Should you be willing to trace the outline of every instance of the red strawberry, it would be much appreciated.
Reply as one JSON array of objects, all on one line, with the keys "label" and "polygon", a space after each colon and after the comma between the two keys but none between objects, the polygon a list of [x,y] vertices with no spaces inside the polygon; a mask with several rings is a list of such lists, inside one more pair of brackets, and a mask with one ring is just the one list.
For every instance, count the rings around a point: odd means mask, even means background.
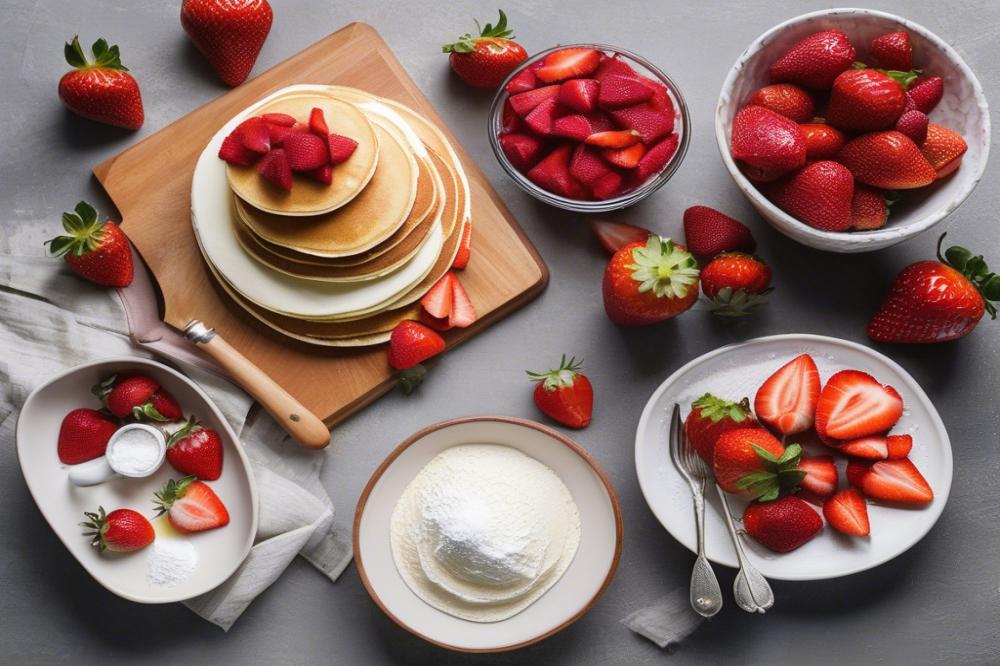
[{"label": "red strawberry", "polygon": [[791,119],[797,123],[805,122],[813,117],[815,109],[813,100],[809,93],[794,84],[772,84],[757,90],[750,98],[747,104],[763,107]]},{"label": "red strawberry", "polygon": [[102,412],[86,408],[79,408],[69,412],[62,420],[57,442],[57,453],[61,463],[71,465],[78,464],[104,455],[108,442],[118,427],[117,423]]},{"label": "red strawberry", "polygon": [[880,67],[887,70],[908,71],[912,68],[912,44],[909,34],[905,31],[898,31],[881,35],[872,41],[870,52],[876,64]]},{"label": "red strawberry", "polygon": [[426,312],[436,318],[447,318],[453,307],[453,292],[452,285],[455,279],[454,274],[449,271],[426,293],[420,301],[421,305]]},{"label": "red strawberry", "polygon": [[532,135],[511,133],[500,136],[499,141],[501,148],[514,167],[521,171],[525,171],[534,165],[543,152],[544,145],[542,140]]},{"label": "red strawberry", "polygon": [[597,180],[612,172],[597,150],[587,145],[581,144],[574,149],[570,163],[570,174],[580,182],[592,186]]},{"label": "red strawberry", "polygon": [[722,400],[709,392],[692,402],[691,410],[685,420],[685,432],[696,452],[711,466],[716,442],[721,435],[731,430],[756,426],[756,421],[750,411],[748,400],[745,398],[739,403]]},{"label": "red strawberry", "polygon": [[806,458],[801,458],[798,465],[798,469],[806,473],[799,483],[802,489],[818,497],[826,497],[830,495],[836,490],[838,479],[838,472],[832,456],[824,455]]},{"label": "red strawberry", "polygon": [[812,163],[800,171],[768,186],[767,193],[771,200],[780,208],[793,217],[812,227],[826,231],[846,231],[850,226],[854,179],[848,168],[836,162],[824,160]]},{"label": "red strawberry", "polygon": [[847,143],[836,158],[848,169],[859,182],[882,189],[909,189],[923,187],[933,182],[937,176],[935,170],[911,139],[897,131],[886,131],[865,134]]},{"label": "red strawberry", "polygon": [[758,427],[745,427],[726,431],[716,439],[712,459],[712,468],[719,486],[728,492],[745,494],[768,501],[776,498],[781,491],[793,488],[805,474],[796,470],[802,449],[795,443],[786,448],[765,429]]},{"label": "red strawberry", "polygon": [[269,139],[271,147],[279,147],[283,146],[285,140],[289,135],[307,130],[306,126],[296,123],[289,127],[271,123],[266,123],[269,133]]},{"label": "red strawberry", "polygon": [[608,114],[600,110],[596,110],[586,114],[586,116],[591,125],[592,131],[594,134],[615,130],[614,122]]},{"label": "red strawberry", "polygon": [[[552,134],[553,126],[557,117],[563,112],[554,98],[542,102],[529,113],[525,116],[524,120],[527,126],[536,134],[546,136]],[[586,131],[589,133],[589,126]]]},{"label": "red strawberry", "polygon": [[700,257],[712,257],[726,251],[738,251],[751,252],[757,247],[749,228],[739,221],[707,206],[697,205],[685,210],[683,216],[685,241],[690,251]]},{"label": "red strawberry", "polygon": [[453,304],[448,316],[449,327],[464,328],[469,326],[476,321],[477,317],[473,304],[459,278],[455,275],[452,285],[452,296]]},{"label": "red strawberry", "polygon": [[610,111],[609,113],[616,124],[623,129],[629,129],[637,131],[640,135],[642,141],[647,144],[655,143],[673,132],[675,119],[673,112],[667,112],[655,109],[650,103],[645,103]]},{"label": "red strawberry", "polygon": [[644,144],[638,143],[627,148],[613,149],[604,149],[601,154],[604,158],[613,165],[625,169],[633,169],[638,167],[642,158],[648,150]]},{"label": "red strawberry", "polygon": [[94,63],[88,61],[76,35],[71,42],[65,45],[64,53],[67,61],[74,69],[63,75],[59,82],[58,89],[59,98],[68,109],[85,118],[107,124],[132,130],[140,128],[144,121],[144,113],[139,86],[126,67],[121,64],[118,46],[109,46],[103,38],[96,41],[92,47]]},{"label": "red strawberry", "polygon": [[905,434],[903,435],[890,435],[886,437],[888,459],[901,459],[907,457],[912,449],[912,436]]},{"label": "red strawberry", "polygon": [[259,155],[267,153],[271,149],[270,140],[270,130],[267,122],[260,117],[254,116],[242,121],[233,132],[232,135],[238,139],[246,149]]},{"label": "red strawberry", "polygon": [[229,523],[229,514],[222,501],[208,485],[190,475],[179,480],[169,479],[161,490],[155,493],[154,503],[158,516],[166,513],[169,523],[176,529],[182,532],[198,532],[223,527]]},{"label": "red strawberry", "polygon": [[110,222],[98,222],[98,212],[87,202],[81,201],[75,206],[74,211],[63,213],[62,222],[67,235],[59,236],[49,241],[49,251],[55,256],[63,256],[66,264],[75,272],[98,285],[122,288],[131,284],[133,277],[133,263],[131,250],[128,239],[117,224]]},{"label": "red strawberry", "polygon": [[833,439],[849,440],[887,431],[901,418],[903,406],[902,399],[893,387],[881,384],[869,374],[856,370],[843,370],[831,376],[820,393],[816,406],[815,427],[820,435]]},{"label": "red strawberry", "polygon": [[835,447],[838,451],[848,456],[870,460],[899,459],[907,457],[912,447],[912,437],[908,435],[883,435],[877,434],[838,443]]},{"label": "red strawberry", "polygon": [[183,416],[183,410],[172,395],[161,387],[150,397],[150,402],[152,409],[159,413],[164,421],[169,422],[180,420]]},{"label": "red strawberry", "polygon": [[612,255],[626,245],[636,243],[644,244],[651,234],[649,230],[629,224],[591,218],[590,223],[591,229],[605,250]]},{"label": "red strawberry", "polygon": [[943,78],[936,76],[929,77],[920,77],[908,88],[907,93],[908,98],[912,101],[916,109],[928,114],[933,110],[943,97],[944,85]]},{"label": "red strawberry", "polygon": [[569,162],[573,145],[565,144],[553,151],[526,173],[527,177],[541,187],[559,195],[569,198],[581,198],[584,194],[582,185],[569,173]]},{"label": "red strawberry", "polygon": [[[218,157],[228,163],[240,166],[252,166],[261,155],[247,149],[238,136],[234,133],[226,137],[221,144]],[[269,134],[269,142],[271,138]]]},{"label": "red strawberry", "polygon": [[291,191],[292,185],[292,173],[285,150],[281,148],[276,148],[268,152],[257,165],[258,172],[265,180],[286,191]]},{"label": "red strawberry", "polygon": [[911,139],[919,146],[923,144],[927,137],[929,121],[927,115],[917,109],[906,111],[899,117],[894,128]]},{"label": "red strawberry", "polygon": [[818,123],[807,123],[799,126],[805,140],[807,161],[811,161],[833,159],[844,145],[847,139],[843,132],[826,124]]},{"label": "red strawberry", "polygon": [[593,402],[593,390],[589,379],[580,372],[583,363],[571,357],[568,361],[563,354],[559,367],[542,373],[528,371],[528,376],[537,384],[533,394],[534,403],[546,415],[565,426],[578,429],[586,427],[591,422]]},{"label": "red strawberry", "polygon": [[855,488],[849,488],[840,491],[826,500],[823,506],[823,514],[827,521],[833,528],[842,533],[853,536],[867,536],[870,532],[870,527],[866,503],[863,496]]},{"label": "red strawberry", "polygon": [[554,120],[551,129],[551,135],[568,138],[574,141],[583,142],[591,133],[591,128],[589,123],[583,115],[576,114],[559,117]]},{"label": "red strawberry", "polygon": [[767,378],[757,391],[754,404],[754,410],[761,421],[783,435],[790,435],[804,432],[813,426],[815,409],[820,392],[820,376],[815,362],[809,354],[801,354],[784,365]]},{"label": "red strawberry", "polygon": [[517,114],[524,117],[544,101],[557,98],[560,91],[560,85],[549,85],[525,92],[512,95],[509,99],[512,107]]},{"label": "red strawberry", "polygon": [[874,230],[885,226],[889,215],[889,207],[890,201],[884,192],[856,183],[851,205],[851,218],[850,229],[855,230]]},{"label": "red strawberry", "polygon": [[521,118],[517,113],[508,98],[504,103],[501,116],[501,134],[520,132],[526,127]]},{"label": "red strawberry", "polygon": [[121,553],[137,551],[147,546],[155,540],[155,532],[149,520],[139,513],[130,509],[118,509],[106,514],[103,507],[99,507],[97,512],[84,512],[86,520],[79,525],[93,531],[83,533],[85,537],[92,537],[91,545],[97,547],[100,552],[108,551]]},{"label": "red strawberry", "polygon": [[839,31],[827,30],[810,35],[794,45],[771,65],[770,76],[773,82],[789,82],[811,89],[823,90],[831,87],[835,78],[850,67],[855,61],[856,52],[845,33]]},{"label": "red strawberry", "polygon": [[636,182],[642,182],[658,173],[667,166],[677,149],[680,137],[676,134],[672,134],[650,148],[642,157],[639,162],[635,175]]},{"label": "red strawberry", "polygon": [[869,322],[867,329],[869,337],[878,342],[911,343],[930,343],[956,339],[968,334],[974,329],[986,311],[995,318],[996,308],[990,301],[1000,301],[1000,276],[990,273],[982,256],[973,256],[969,250],[958,246],[950,247],[942,257],[940,249],[943,234],[938,244],[938,261],[919,261],[905,268],[896,277],[878,310]]},{"label": "red strawberry", "polygon": [[587,113],[593,110],[597,102],[599,83],[593,79],[572,79],[561,84],[559,89],[558,100],[564,106],[583,113]]},{"label": "red strawberry", "polygon": [[630,77],[638,79],[640,76],[626,61],[622,56],[616,54],[610,57],[605,56],[601,60],[593,76],[597,80],[602,81],[606,77],[612,75],[617,75]]},{"label": "red strawberry", "polygon": [[906,100],[904,89],[896,80],[879,71],[871,69],[853,69],[844,72],[837,77],[833,84],[826,113],[826,119],[828,123],[840,129],[857,132],[861,132],[890,129],[894,126],[902,113]]},{"label": "red strawberry", "polygon": [[603,281],[603,297],[606,313],[615,324],[627,326],[647,325],[675,317],[690,308],[697,299],[699,272],[696,261],[684,246],[652,233],[645,242],[639,241],[624,245],[613,255],[605,271]]},{"label": "red strawberry", "polygon": [[268,113],[262,114],[261,118],[266,122],[270,124],[285,127],[291,127],[295,125],[297,121],[293,116],[285,113],[272,112]]},{"label": "red strawberry", "polygon": [[459,247],[451,268],[454,270],[463,270],[467,267],[471,257],[472,227],[471,221],[467,221],[464,225]]},{"label": "red strawberry", "polygon": [[407,320],[399,323],[392,332],[390,339],[389,362],[392,367],[400,370],[409,369],[438,354],[444,350],[445,342],[438,334],[417,322]]},{"label": "red strawberry", "polygon": [[183,0],[181,10],[181,24],[196,47],[206,58],[222,82],[231,87],[243,83],[249,75],[268,35],[273,21],[273,12],[267,0],[231,0],[221,3],[216,0]]},{"label": "red strawberry", "polygon": [[543,64],[542,61],[537,61],[531,65],[524,68],[512,77],[505,87],[505,91],[511,94],[515,94],[532,90],[537,86],[538,81],[534,71]]},{"label": "red strawberry", "polygon": [[623,186],[624,180],[619,173],[611,171],[601,177],[593,183],[591,191],[595,199],[600,200],[606,200],[619,195],[623,193]]},{"label": "red strawberry", "polygon": [[[92,388],[92,392],[103,400],[109,411],[119,418],[133,418],[140,421],[147,420],[166,422],[175,420],[181,416],[181,411],[175,400],[150,376],[139,374],[129,374],[127,375],[111,375]],[[156,406],[165,408],[166,414],[160,412]]]},{"label": "red strawberry", "polygon": [[645,102],[653,96],[653,89],[635,78],[611,74],[605,77],[600,81],[598,103],[603,109],[616,109],[631,106]]},{"label": "red strawberry", "polygon": [[770,291],[771,271],[764,261],[755,256],[739,252],[726,252],[717,256],[701,269],[701,289],[711,302],[711,311],[716,315],[730,317],[744,316],[766,301],[767,295]]},{"label": "red strawberry", "polygon": [[851,459],[847,463],[845,475],[850,485],[859,488],[862,486],[864,478],[868,473],[872,464],[870,461]]},{"label": "red strawberry", "polygon": [[803,500],[793,496],[786,496],[773,501],[765,502],[755,501],[747,506],[743,515],[743,523],[747,534],[772,551],[783,553],[793,551],[815,537],[823,529],[823,523],[818,513]]},{"label": "red strawberry", "polygon": [[288,136],[284,142],[283,149],[290,169],[294,172],[307,172],[321,167],[330,160],[329,150],[327,146],[328,142],[311,133],[295,133]]},{"label": "red strawberry", "polygon": [[455,43],[444,45],[442,51],[450,54],[449,63],[454,72],[469,85],[480,88],[496,88],[522,62],[528,58],[524,48],[514,40],[513,31],[507,28],[507,16],[500,9],[498,23],[494,26],[488,23],[481,29],[477,20],[476,25],[479,35],[467,33],[461,36]]},{"label": "red strawberry", "polygon": [[567,79],[585,77],[593,73],[596,69],[601,59],[601,55],[598,51],[588,48],[567,48],[551,53],[544,58],[544,64],[535,71],[537,78],[543,82],[550,83]]},{"label": "red strawberry", "polygon": [[216,431],[201,425],[193,415],[183,427],[171,434],[167,441],[166,458],[177,471],[186,475],[192,475],[204,481],[216,480],[221,476],[223,461],[223,445],[221,439]]},{"label": "red strawberry", "polygon": [[328,126],[325,120],[324,112],[319,107],[313,107],[310,113],[309,122],[309,131],[323,139],[324,139],[330,134]]},{"label": "red strawberry", "polygon": [[771,180],[789,171],[799,168],[805,164],[806,152],[804,138],[798,125],[791,120],[766,108],[757,106],[747,106],[738,112],[733,121],[731,145],[732,157],[749,167],[748,177],[762,181]]},{"label": "red strawberry", "polygon": [[952,130],[937,124],[930,123],[927,128],[927,136],[920,148],[921,153],[935,170],[938,178],[942,178],[950,174],[960,166],[961,159],[967,149],[967,144],[961,136]]},{"label": "red strawberry", "polygon": [[331,185],[333,180],[333,167],[329,164],[324,164],[324,165],[311,171],[305,172],[305,176],[324,185]]},{"label": "red strawberry", "polygon": [[615,130],[613,131],[606,131],[596,132],[587,137],[584,142],[590,145],[605,148],[627,148],[640,142],[641,138],[638,132],[634,130]]},{"label": "red strawberry", "polygon": [[[444,332],[452,328],[447,317],[443,318],[437,318],[432,316],[422,309],[419,312],[419,323],[423,324],[432,329],[439,332]],[[409,393],[415,386],[410,388],[409,391],[405,388],[404,379],[401,375],[400,381],[404,386],[404,392]],[[416,368],[422,368],[419,364]],[[418,385],[420,380],[418,379]]]},{"label": "red strawberry", "polygon": [[933,500],[934,494],[926,480],[916,467],[908,458],[896,460],[887,460],[875,462],[861,480],[861,490],[869,498],[886,501],[913,504],[923,504]]}]

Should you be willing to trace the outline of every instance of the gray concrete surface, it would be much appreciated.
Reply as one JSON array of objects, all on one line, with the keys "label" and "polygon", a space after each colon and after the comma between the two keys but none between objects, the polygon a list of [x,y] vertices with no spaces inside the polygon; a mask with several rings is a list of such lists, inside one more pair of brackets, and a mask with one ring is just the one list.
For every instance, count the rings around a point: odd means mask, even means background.
[{"label": "gray concrete surface", "polygon": [[[920,381],[940,410],[955,447],[955,476],[950,501],[936,528],[908,553],[872,571],[832,582],[776,584],[777,605],[767,616],[749,617],[731,605],[669,655],[622,627],[620,617],[688,579],[692,556],[657,523],[643,501],[633,467],[633,433],[641,408],[652,390],[675,368],[697,355],[732,341],[785,332],[818,332],[867,343],[862,327],[892,275],[908,262],[932,255],[937,233],[929,233],[894,248],[865,256],[830,255],[803,248],[775,233],[754,215],[722,167],[711,126],[718,88],[734,59],[753,38],[782,19],[825,6],[820,1],[715,3],[512,0],[503,3],[520,40],[531,52],[562,42],[595,40],[627,46],[663,67],[684,89],[694,120],[693,142],[681,171],[660,193],[622,218],[667,234],[681,233],[680,212],[696,202],[713,205],[752,223],[764,257],[773,263],[776,290],[772,304],[753,319],[726,325],[698,312],[654,328],[621,330],[605,319],[600,300],[600,276],[606,259],[579,217],[539,206],[509,182],[490,154],[483,123],[490,97],[466,88],[452,77],[438,45],[494,15],[497,3],[271,0],[277,17],[255,71],[262,71],[352,20],[367,21],[379,30],[503,197],[552,268],[551,286],[538,300],[441,360],[424,388],[415,396],[390,395],[337,429],[324,479],[341,512],[351,512],[363,484],[387,452],[416,428],[453,416],[487,413],[537,417],[522,368],[545,368],[564,352],[582,356],[597,392],[594,423],[575,437],[607,468],[623,503],[626,541],[618,576],[602,600],[579,623],[540,644],[503,657],[466,657],[435,648],[395,626],[370,602],[352,566],[336,585],[299,561],[225,634],[179,606],[139,606],[114,597],[87,576],[45,525],[22,482],[13,450],[0,451],[0,504],[4,520],[0,542],[0,662],[306,663],[771,663],[987,664],[1000,662],[1000,456],[997,433],[1000,410],[1000,323],[984,322],[973,335],[957,343],[913,348],[882,347]],[[0,60],[0,181],[2,230],[19,230],[17,248],[0,235],[2,251],[41,255],[40,242],[57,231],[59,214],[84,197],[107,206],[89,175],[90,167],[224,92],[180,30],[177,0],[0,1],[4,37]],[[64,69],[61,44],[77,32],[87,44],[102,35],[118,45],[141,84],[148,119],[138,134],[116,132],[80,120],[61,109],[55,86]],[[914,18],[956,46],[979,76],[998,118],[1000,111],[1000,5],[995,2],[882,1],[876,7]],[[979,248],[1000,269],[1000,161],[996,156],[973,196],[941,226],[952,240]],[[731,585],[732,571],[722,572],[723,589]]]}]

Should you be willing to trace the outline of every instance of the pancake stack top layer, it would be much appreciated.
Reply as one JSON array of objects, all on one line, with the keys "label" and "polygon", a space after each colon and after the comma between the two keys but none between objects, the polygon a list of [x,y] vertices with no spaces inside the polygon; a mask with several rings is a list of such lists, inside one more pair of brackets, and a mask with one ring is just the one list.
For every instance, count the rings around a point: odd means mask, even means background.
[{"label": "pancake stack top layer", "polygon": [[418,300],[451,268],[465,225],[470,223],[468,182],[454,151],[438,128],[412,109],[356,89],[333,86],[292,86],[272,95],[228,123],[211,141],[196,166],[192,195],[192,218],[199,244],[213,274],[235,303],[267,326],[292,338],[322,346],[360,346],[384,343],[397,322],[418,317]]}]

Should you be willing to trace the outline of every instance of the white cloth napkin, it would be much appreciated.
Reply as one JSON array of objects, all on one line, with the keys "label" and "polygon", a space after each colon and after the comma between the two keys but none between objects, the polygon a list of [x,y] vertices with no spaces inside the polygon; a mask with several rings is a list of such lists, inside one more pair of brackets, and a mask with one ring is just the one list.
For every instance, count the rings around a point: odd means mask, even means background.
[{"label": "white cloth napkin", "polygon": [[[227,631],[254,599],[275,581],[298,554],[304,557],[332,580],[336,580],[352,559],[349,525],[339,525],[334,519],[334,507],[319,478],[325,453],[307,451],[290,441],[272,418],[253,404],[251,397],[225,380],[196,368],[182,367],[212,398],[239,435],[253,467],[259,495],[259,525],[256,541],[244,563],[230,579],[214,590],[184,603],[194,612]],[[123,311],[113,291],[90,285],[67,270],[58,259],[0,253],[0,351],[0,447],[12,453],[17,413],[30,391],[47,378],[67,368],[92,359],[114,356],[149,356],[130,343]],[[25,248],[38,253],[39,244],[32,242]]]},{"label": "white cloth napkin", "polygon": [[673,590],[650,605],[635,611],[619,621],[633,631],[650,640],[661,648],[666,648],[670,645],[678,643],[694,632],[704,619],[691,608],[688,588],[683,586]]}]

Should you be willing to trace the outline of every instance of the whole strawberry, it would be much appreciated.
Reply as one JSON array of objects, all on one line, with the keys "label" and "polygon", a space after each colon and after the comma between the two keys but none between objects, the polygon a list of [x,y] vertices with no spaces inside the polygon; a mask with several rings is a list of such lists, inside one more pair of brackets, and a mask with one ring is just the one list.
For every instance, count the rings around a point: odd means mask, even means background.
[{"label": "whole strawberry", "polygon": [[842,73],[834,81],[826,113],[826,119],[829,124],[845,131],[862,132],[890,129],[894,127],[906,104],[906,97],[903,86],[891,77],[879,71],[871,69],[852,69]]},{"label": "whole strawberry", "polygon": [[118,509],[106,514],[103,507],[99,507],[97,512],[85,512],[86,521],[79,525],[92,530],[83,534],[91,538],[91,544],[103,552],[107,550],[113,552],[132,552],[142,549],[154,541],[155,532],[149,520],[139,513],[131,509]]},{"label": "whole strawberry", "polygon": [[837,154],[846,142],[845,134],[832,126],[822,123],[807,123],[799,125],[805,139],[807,161],[813,161],[834,159]]},{"label": "whole strawberry", "polygon": [[170,435],[167,441],[166,458],[176,470],[186,475],[193,475],[202,480],[210,481],[218,479],[221,475],[223,462],[223,447],[221,439],[216,431],[199,423],[195,417],[191,416],[184,426]]},{"label": "whole strawberry", "polygon": [[872,42],[870,52],[876,63],[880,67],[887,70],[893,70],[906,72],[912,69],[912,44],[909,34],[905,31],[897,31],[878,36]]},{"label": "whole strawberry", "polygon": [[885,225],[888,219],[890,206],[896,199],[882,191],[864,185],[856,184],[851,205],[851,219],[850,228],[854,230],[863,231],[879,229]]},{"label": "whole strawberry", "polygon": [[738,403],[724,400],[707,392],[692,403],[691,409],[685,421],[685,431],[695,450],[707,463],[711,466],[716,441],[724,433],[738,428],[755,427],[757,423],[751,412],[748,399],[744,399]]},{"label": "whole strawberry", "polygon": [[806,149],[804,137],[798,125],[789,118],[761,106],[748,106],[741,109],[733,119],[731,142],[731,156],[741,163],[748,178],[760,182],[771,181],[788,172],[802,167],[806,161]]},{"label": "whole strawberry", "polygon": [[498,23],[494,26],[488,23],[481,29],[477,20],[476,24],[479,35],[466,34],[461,36],[458,41],[442,46],[442,52],[450,53],[449,62],[454,72],[466,83],[475,87],[492,89],[498,87],[516,66],[527,58],[527,53],[521,45],[514,41],[513,31],[508,29],[506,15],[500,9]]},{"label": "whole strawberry", "polygon": [[772,551],[783,553],[794,550],[810,540],[823,529],[823,522],[818,513],[803,500],[793,496],[784,496],[774,501],[766,502],[755,501],[747,506],[743,515],[743,523],[747,534]]},{"label": "whole strawberry", "polygon": [[701,269],[701,289],[712,304],[711,312],[717,315],[727,317],[737,317],[749,315],[752,310],[765,302],[770,292],[771,272],[766,263],[757,257],[746,253],[736,252],[728,252],[718,255]]},{"label": "whole strawberry", "polygon": [[772,81],[793,83],[810,89],[821,90],[830,88],[834,80],[838,75],[851,67],[855,60],[856,52],[845,33],[838,31],[829,30],[811,34],[794,45],[770,66],[770,76]]},{"label": "whole strawberry", "polygon": [[60,462],[64,464],[78,464],[104,455],[108,442],[118,427],[117,422],[104,412],[87,408],[79,408],[71,411],[63,418],[57,440],[57,451]]},{"label": "whole strawberry", "polygon": [[389,344],[388,361],[393,368],[400,371],[399,376],[400,388],[408,395],[422,383],[426,375],[426,370],[422,362],[442,352],[446,345],[444,339],[435,331],[423,324],[415,321],[406,320],[399,323],[392,331]]},{"label": "whole strawberry", "polygon": [[685,209],[683,216],[683,221],[686,246],[696,256],[709,258],[726,251],[739,251],[752,252],[757,246],[749,228],[743,223],[708,206],[696,205]]},{"label": "whole strawberry", "polygon": [[699,270],[695,258],[681,245],[653,233],[646,242],[639,241],[625,245],[613,255],[604,273],[603,286],[603,297],[606,313],[614,323],[626,326],[648,325],[675,317],[690,308],[697,299]]},{"label": "whole strawberry", "polygon": [[926,139],[920,146],[921,153],[935,170],[938,178],[942,178],[950,174],[960,167],[962,157],[969,147],[961,135],[950,129],[934,123],[928,123]]},{"label": "whole strawberry", "polygon": [[76,35],[71,42],[65,45],[64,54],[68,63],[75,68],[63,75],[58,86],[59,97],[65,106],[78,115],[99,122],[132,130],[140,128],[144,121],[144,113],[139,86],[126,67],[121,64],[118,46],[109,46],[105,39],[98,39],[92,46],[94,63],[88,61]]},{"label": "whole strawberry", "polygon": [[62,256],[69,267],[83,277],[99,285],[123,288],[132,282],[134,270],[131,249],[127,238],[118,225],[111,222],[99,222],[97,209],[82,200],[76,206],[73,212],[65,212],[62,217],[63,226],[67,234],[48,241],[50,252],[56,256]]},{"label": "whole strawberry", "polygon": [[712,468],[718,483],[723,490],[733,493],[744,493],[754,498],[760,498],[766,501],[776,499],[781,492],[793,489],[805,474],[797,469],[802,447],[792,443],[786,448],[767,430],[758,426],[728,430],[717,438],[713,453]]},{"label": "whole strawberry", "polygon": [[229,86],[236,86],[244,82],[249,75],[268,35],[273,21],[273,12],[267,0],[183,0],[181,8],[181,24],[196,47],[206,58],[222,82]]},{"label": "whole strawberry", "polygon": [[982,256],[974,256],[966,248],[955,246],[948,248],[942,257],[941,247],[945,234],[938,241],[938,261],[919,261],[903,269],[897,276],[878,310],[869,322],[867,330],[869,337],[878,342],[905,343],[930,343],[951,340],[965,336],[974,329],[985,312],[996,318],[996,306],[990,301],[1000,301],[1000,276],[990,273]]},{"label": "whole strawberry", "polygon": [[110,412],[119,418],[133,418],[140,421],[149,420],[167,422],[179,419],[182,414],[181,410],[175,399],[152,378],[146,375],[139,374],[119,375],[115,374],[106,378],[92,388],[92,392],[102,400]]},{"label": "whole strawberry", "polygon": [[807,91],[793,84],[771,84],[756,91],[747,104],[760,106],[785,116],[798,123],[806,122],[813,117],[815,108],[813,99]]},{"label": "whole strawberry", "polygon": [[934,168],[911,139],[898,131],[891,130],[864,134],[847,143],[837,156],[837,160],[846,167],[857,181],[876,188],[891,190],[920,188],[930,184],[938,177]]},{"label": "whole strawberry", "polygon": [[846,231],[851,223],[851,206],[854,188],[854,177],[845,165],[829,160],[822,160],[813,163],[798,172],[771,184],[766,191],[770,199],[785,212],[812,227],[826,231]]},{"label": "whole strawberry", "polygon": [[586,427],[591,422],[593,402],[593,390],[589,379],[580,372],[583,363],[571,357],[568,362],[564,354],[558,367],[542,373],[527,371],[528,376],[537,383],[533,396],[536,406],[545,414],[554,420],[569,427],[578,429]]}]

